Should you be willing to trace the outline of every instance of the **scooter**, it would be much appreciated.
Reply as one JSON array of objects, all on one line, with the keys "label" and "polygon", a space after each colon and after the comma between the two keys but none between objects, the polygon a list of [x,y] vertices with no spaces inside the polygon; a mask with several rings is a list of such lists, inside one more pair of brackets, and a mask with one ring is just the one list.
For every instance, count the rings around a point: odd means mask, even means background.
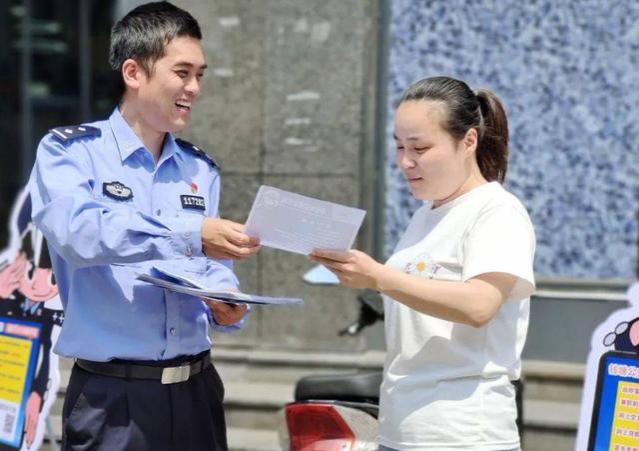
[{"label": "scooter", "polygon": [[[301,378],[296,385],[294,397],[295,401],[286,405],[283,410],[284,418],[278,429],[281,449],[292,451],[373,451],[379,449],[376,441],[378,429],[379,390],[382,380],[382,371],[341,375],[314,375]],[[360,303],[358,320],[338,332],[340,336],[348,335],[353,336],[358,334],[367,327],[384,318],[382,297],[379,293],[371,290],[366,290],[356,297]],[[515,387],[518,417],[517,425],[523,445],[523,380],[512,381]]]},{"label": "scooter", "polygon": [[[341,375],[315,375],[302,378],[296,384],[294,402],[287,404],[284,408],[284,419],[279,429],[280,446],[285,450],[296,451],[320,450],[325,451],[360,451],[377,450],[378,446],[376,442],[378,427],[379,388],[382,381],[382,371]],[[359,315],[357,320],[339,332],[340,336],[348,335],[353,336],[359,334],[362,330],[383,318],[383,304],[380,294],[371,290],[365,290],[357,298],[360,303]]]}]

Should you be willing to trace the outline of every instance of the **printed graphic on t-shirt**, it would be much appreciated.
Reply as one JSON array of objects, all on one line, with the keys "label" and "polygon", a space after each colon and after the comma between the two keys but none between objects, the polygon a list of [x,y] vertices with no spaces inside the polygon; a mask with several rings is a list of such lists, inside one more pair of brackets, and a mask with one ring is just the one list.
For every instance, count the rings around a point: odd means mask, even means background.
[{"label": "printed graphic on t-shirt", "polygon": [[441,269],[441,265],[435,263],[429,254],[420,254],[405,265],[404,270],[405,273],[422,277],[430,279],[433,279],[437,273]]},{"label": "printed graphic on t-shirt", "polygon": [[461,280],[462,268],[460,263],[454,259],[434,258],[430,253],[420,253],[415,257],[410,259],[404,266],[403,271],[408,274],[428,279],[444,280],[449,281],[457,281]]}]

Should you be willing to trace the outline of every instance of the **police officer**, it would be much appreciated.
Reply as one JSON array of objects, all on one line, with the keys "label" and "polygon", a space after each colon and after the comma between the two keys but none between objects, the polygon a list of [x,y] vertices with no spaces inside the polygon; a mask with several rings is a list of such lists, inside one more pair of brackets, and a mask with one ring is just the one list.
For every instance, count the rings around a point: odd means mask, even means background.
[{"label": "police officer", "polygon": [[239,286],[228,259],[244,259],[258,252],[260,244],[243,233],[243,225],[217,218],[220,184],[217,164],[196,146],[172,136],[187,126],[206,66],[198,23],[189,13],[164,1],[138,6],[112,27],[110,63],[121,75],[126,91],[108,120],[51,130],[40,142],[30,182],[34,222],[46,237],[66,317],[55,351],[61,355],[76,358],[63,406],[63,448],[69,450],[227,450],[223,408],[223,385],[210,360],[209,326],[224,331],[236,330],[245,321],[246,308],[174,293],[137,281],[136,274],[147,272],[156,261],[169,261],[176,269],[197,275],[209,286],[230,290]]}]

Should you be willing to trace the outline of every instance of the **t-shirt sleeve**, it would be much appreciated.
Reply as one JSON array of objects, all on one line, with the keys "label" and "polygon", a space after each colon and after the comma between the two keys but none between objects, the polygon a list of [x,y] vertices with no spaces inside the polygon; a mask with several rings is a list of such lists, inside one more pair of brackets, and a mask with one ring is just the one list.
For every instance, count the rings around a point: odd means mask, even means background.
[{"label": "t-shirt sleeve", "polygon": [[532,224],[526,213],[513,206],[498,206],[481,213],[465,238],[462,279],[465,281],[482,274],[495,272],[511,274],[518,278],[516,284],[506,300],[520,300],[530,296],[535,288],[533,266],[535,247],[535,237]]}]

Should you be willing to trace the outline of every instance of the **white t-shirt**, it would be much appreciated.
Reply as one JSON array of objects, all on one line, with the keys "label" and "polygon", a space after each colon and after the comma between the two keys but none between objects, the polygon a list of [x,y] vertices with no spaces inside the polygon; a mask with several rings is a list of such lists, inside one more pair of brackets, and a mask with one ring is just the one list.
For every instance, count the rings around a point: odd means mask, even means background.
[{"label": "white t-shirt", "polygon": [[515,391],[510,381],[520,376],[520,357],[527,331],[529,314],[529,297],[534,290],[533,262],[535,247],[534,230],[526,210],[514,195],[508,193],[497,181],[482,185],[434,210],[429,201],[415,213],[407,229],[386,265],[418,277],[459,282],[490,272],[510,273],[518,277],[516,285],[493,319],[484,326],[479,328],[440,319],[418,312],[388,297],[384,296],[387,352],[383,382],[380,395],[380,444],[402,450],[502,450],[518,448],[519,440],[516,425]]}]

